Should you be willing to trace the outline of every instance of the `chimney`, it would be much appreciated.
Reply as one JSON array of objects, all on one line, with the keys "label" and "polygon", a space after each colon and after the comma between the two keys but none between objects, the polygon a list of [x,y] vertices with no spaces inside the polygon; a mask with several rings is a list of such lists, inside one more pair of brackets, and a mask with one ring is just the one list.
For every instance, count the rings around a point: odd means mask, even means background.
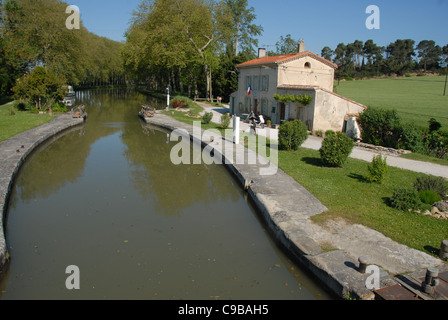
[{"label": "chimney", "polygon": [[258,51],[258,58],[262,58],[266,56],[266,49],[264,48],[259,48]]},{"label": "chimney", "polygon": [[302,39],[299,40],[298,49],[298,53],[302,53],[305,52],[305,47],[304,40]]}]

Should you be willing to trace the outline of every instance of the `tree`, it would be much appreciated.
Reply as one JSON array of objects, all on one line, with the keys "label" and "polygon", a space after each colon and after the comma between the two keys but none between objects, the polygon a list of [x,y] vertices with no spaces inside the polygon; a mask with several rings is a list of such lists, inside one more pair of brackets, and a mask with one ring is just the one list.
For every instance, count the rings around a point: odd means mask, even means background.
[{"label": "tree", "polygon": [[322,49],[321,54],[321,56],[326,59],[330,61],[332,61],[332,58],[334,54],[334,52],[330,47],[326,46]]},{"label": "tree", "polygon": [[299,42],[293,39],[292,38],[290,34],[287,34],[286,37],[281,36],[279,41],[276,44],[277,55],[278,54],[289,54],[296,53],[298,50],[298,46]]},{"label": "tree", "polygon": [[384,60],[383,55],[385,48],[383,47],[378,46],[370,39],[365,42],[363,47],[364,55],[367,61],[366,66],[367,64],[367,68],[371,70],[375,70],[378,75],[379,71],[380,65],[383,60]]},{"label": "tree", "polygon": [[420,62],[423,62],[425,73],[427,70],[427,65],[430,64],[434,64],[438,65],[441,59],[442,49],[440,46],[434,44],[436,43],[432,40],[423,40],[417,45],[416,49],[418,53],[418,57],[420,58]]},{"label": "tree", "polygon": [[448,63],[448,44],[445,46],[444,46],[442,50],[444,58],[443,62],[447,65]]},{"label": "tree", "polygon": [[223,0],[224,3],[231,16],[232,22],[231,29],[232,27],[232,37],[233,39],[235,56],[237,56],[241,45],[242,51],[252,50],[253,46],[257,46],[258,40],[253,37],[261,36],[263,29],[261,26],[252,24],[256,17],[253,7],[248,8],[248,0]]},{"label": "tree", "polygon": [[396,73],[402,75],[407,71],[412,68],[412,62],[415,55],[414,47],[415,41],[410,39],[403,40],[399,39],[392,43],[387,47],[386,52],[388,56],[388,67],[390,72]]},{"label": "tree", "polygon": [[206,94],[207,98],[212,98],[212,69],[219,64],[220,45],[228,42],[232,34],[230,27],[232,23],[228,8],[222,2],[216,3],[209,0],[144,0],[141,4],[138,11],[134,14],[133,23],[127,34],[127,41],[124,51],[124,55],[127,66],[137,70],[144,71],[157,69],[171,79],[175,76],[173,69],[186,68],[188,73],[193,75],[189,78],[194,78],[193,72],[198,66],[202,66],[202,75],[205,79]]},{"label": "tree", "polygon": [[353,61],[356,67],[360,69],[364,62],[364,50],[363,52],[364,45],[363,41],[357,40],[352,44],[353,49],[354,59],[354,61]]},{"label": "tree", "polygon": [[66,78],[59,76],[53,72],[48,70],[44,67],[38,66],[32,72],[20,78],[13,89],[15,98],[19,100],[23,98],[35,104],[36,109],[43,109],[50,108],[56,102],[63,99],[66,86]]}]

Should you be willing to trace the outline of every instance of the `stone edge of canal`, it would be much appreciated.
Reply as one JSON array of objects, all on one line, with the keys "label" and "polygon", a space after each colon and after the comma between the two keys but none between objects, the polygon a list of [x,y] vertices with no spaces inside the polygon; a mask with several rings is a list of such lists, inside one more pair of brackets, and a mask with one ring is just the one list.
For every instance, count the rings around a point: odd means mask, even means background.
[{"label": "stone edge of canal", "polygon": [[49,122],[37,127],[21,133],[0,143],[0,210],[1,214],[0,221],[0,279],[3,275],[3,273],[8,264],[9,260],[3,222],[8,206],[9,197],[16,177],[22,165],[30,154],[38,147],[47,141],[69,129],[74,127],[84,125],[87,116],[79,118],[68,113],[58,116]]}]

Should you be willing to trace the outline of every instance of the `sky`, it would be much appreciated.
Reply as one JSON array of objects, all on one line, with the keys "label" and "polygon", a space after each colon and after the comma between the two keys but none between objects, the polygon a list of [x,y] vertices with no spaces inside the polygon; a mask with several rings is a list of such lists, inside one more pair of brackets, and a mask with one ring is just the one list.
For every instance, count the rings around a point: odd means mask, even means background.
[{"label": "sky", "polygon": [[[304,39],[307,50],[320,54],[323,47],[327,46],[334,50],[340,42],[346,44],[358,40],[365,41],[371,39],[380,46],[386,46],[398,39],[413,39],[417,44],[422,40],[433,40],[442,47],[448,44],[448,0],[426,0],[422,1],[410,0],[328,0],[312,1],[290,0],[248,0],[249,6],[254,8],[256,19],[255,24],[263,26],[263,35],[258,38],[260,47],[275,51],[275,44],[281,37],[290,34],[294,40]],[[141,0],[67,0],[68,3],[79,7],[83,24],[90,32],[118,41],[125,41],[124,33],[129,26],[129,22],[133,11],[137,9]],[[373,14],[365,12],[369,5],[376,5],[379,10],[379,29],[368,29],[365,21]]]}]

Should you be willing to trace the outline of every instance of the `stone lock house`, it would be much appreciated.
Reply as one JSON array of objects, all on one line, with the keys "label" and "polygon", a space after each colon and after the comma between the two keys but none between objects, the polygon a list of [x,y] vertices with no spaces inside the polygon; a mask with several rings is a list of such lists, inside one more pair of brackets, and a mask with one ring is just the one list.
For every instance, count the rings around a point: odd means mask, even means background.
[{"label": "stone lock house", "polygon": [[[305,44],[301,40],[297,53],[282,55],[266,56],[266,49],[259,49],[258,58],[238,65],[239,77],[238,91],[233,93],[230,98],[230,113],[243,117],[252,110],[257,114],[261,114],[267,119],[271,120],[272,124],[280,124],[284,121],[299,119],[307,126],[309,131],[315,131],[320,130],[324,132],[328,130],[341,131],[347,131],[347,124],[355,125],[354,117],[365,110],[365,106],[334,93],[333,91],[335,71],[339,66],[310,51],[305,51]],[[297,102],[282,102],[274,98],[275,94],[282,95],[307,95],[312,97],[311,103],[305,106]]]}]

